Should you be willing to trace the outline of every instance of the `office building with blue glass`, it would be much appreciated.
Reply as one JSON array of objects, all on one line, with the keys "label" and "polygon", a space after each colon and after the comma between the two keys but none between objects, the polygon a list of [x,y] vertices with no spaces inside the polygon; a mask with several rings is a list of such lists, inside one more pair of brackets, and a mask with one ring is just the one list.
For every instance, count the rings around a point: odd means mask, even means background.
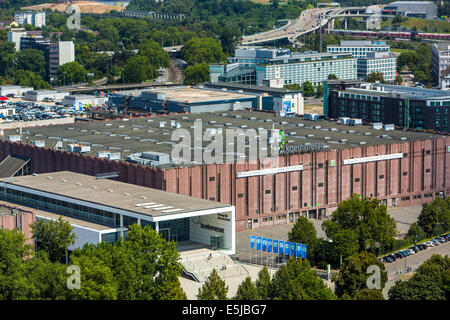
[{"label": "office building with blue glass", "polygon": [[235,254],[235,207],[230,205],[168,192],[107,179],[100,179],[93,176],[66,171],[42,174],[0,179],[0,199],[6,201],[29,207],[37,210],[37,219],[54,220],[60,217],[69,221],[73,227],[78,241],[70,250],[80,247],[85,243],[114,242],[121,238],[126,239],[129,225],[136,224],[143,226],[149,225],[168,241],[200,243],[207,246],[214,245],[221,249],[226,253]]},{"label": "office building with blue glass", "polygon": [[329,74],[334,74],[340,79],[357,79],[357,59],[353,57],[351,53],[319,53],[314,51],[308,52],[292,52],[288,49],[272,49],[266,48],[244,47],[235,50],[235,57],[228,57],[229,65],[210,65],[210,81],[213,83],[217,82],[238,83],[252,85],[257,85],[275,87],[280,87],[291,84],[302,84],[307,81],[311,82],[314,85],[318,85],[327,80]]}]

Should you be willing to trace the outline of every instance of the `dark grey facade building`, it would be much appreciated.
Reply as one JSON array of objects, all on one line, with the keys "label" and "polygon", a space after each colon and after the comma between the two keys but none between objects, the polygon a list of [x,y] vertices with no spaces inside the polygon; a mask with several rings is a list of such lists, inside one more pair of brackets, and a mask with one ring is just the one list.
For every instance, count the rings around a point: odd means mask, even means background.
[{"label": "dark grey facade building", "polygon": [[422,129],[443,132],[450,132],[449,128],[450,118],[450,92],[446,91],[379,84],[374,84],[358,82],[346,82],[337,80],[335,81],[327,81],[324,85],[324,114],[329,118],[349,117],[362,119],[363,122],[368,123],[382,122],[383,123],[394,124],[399,127],[407,129]]}]

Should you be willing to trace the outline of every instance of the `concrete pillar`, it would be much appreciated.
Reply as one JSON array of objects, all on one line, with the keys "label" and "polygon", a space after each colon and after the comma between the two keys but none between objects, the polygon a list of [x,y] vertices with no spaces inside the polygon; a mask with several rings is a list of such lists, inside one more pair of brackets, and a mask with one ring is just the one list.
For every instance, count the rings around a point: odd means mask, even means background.
[{"label": "concrete pillar", "polygon": [[347,30],[347,19],[344,19],[344,27],[345,25],[344,29]]},{"label": "concrete pillar", "polygon": [[155,229],[158,234],[159,232],[159,222],[157,222],[159,221],[155,222]]},{"label": "concrete pillar", "polygon": [[140,226],[141,226],[141,219],[139,218],[137,218],[137,225]]},{"label": "concrete pillar", "polygon": [[[120,218],[120,228],[123,228],[123,216],[121,213]],[[121,237],[123,242],[123,230],[120,231],[120,235]]]}]

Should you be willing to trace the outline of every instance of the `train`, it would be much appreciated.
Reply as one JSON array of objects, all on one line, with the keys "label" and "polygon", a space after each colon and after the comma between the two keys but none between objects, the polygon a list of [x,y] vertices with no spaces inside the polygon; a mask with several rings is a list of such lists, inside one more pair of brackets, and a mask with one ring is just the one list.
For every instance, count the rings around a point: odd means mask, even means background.
[{"label": "train", "polygon": [[408,40],[450,40],[450,34],[432,33],[418,32],[414,31],[410,32],[406,31],[398,32],[400,31],[372,31],[366,30],[368,31],[356,30],[341,30],[335,29],[330,32],[352,36],[371,38],[377,38],[380,36],[387,38],[403,39]]}]

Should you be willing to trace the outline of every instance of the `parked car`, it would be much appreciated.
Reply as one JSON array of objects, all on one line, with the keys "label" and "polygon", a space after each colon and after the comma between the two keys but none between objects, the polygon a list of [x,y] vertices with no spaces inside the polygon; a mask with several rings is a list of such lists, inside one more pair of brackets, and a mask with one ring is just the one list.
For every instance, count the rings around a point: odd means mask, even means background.
[{"label": "parked car", "polygon": [[403,254],[402,254],[398,252],[394,254],[395,257],[399,259],[402,259],[404,257]]},{"label": "parked car", "polygon": [[396,259],[395,255],[391,254],[387,256],[392,259],[394,262],[397,258]]},{"label": "parked car", "polygon": [[432,240],[432,243],[436,244],[435,245],[435,246],[439,246],[440,244],[441,243],[437,240]]},{"label": "parked car", "polygon": [[415,246],[408,248],[412,250],[416,253],[420,251],[420,250],[418,246]]},{"label": "parked car", "polygon": [[410,255],[413,255],[417,252],[412,249],[408,249],[404,251],[408,252]]},{"label": "parked car", "polygon": [[405,255],[403,256],[406,257],[410,255],[411,254],[407,251],[405,250],[403,250],[401,251],[399,252]]},{"label": "parked car", "polygon": [[394,260],[395,262],[395,260],[388,256],[386,258],[385,256],[385,261],[388,263],[392,263]]}]

